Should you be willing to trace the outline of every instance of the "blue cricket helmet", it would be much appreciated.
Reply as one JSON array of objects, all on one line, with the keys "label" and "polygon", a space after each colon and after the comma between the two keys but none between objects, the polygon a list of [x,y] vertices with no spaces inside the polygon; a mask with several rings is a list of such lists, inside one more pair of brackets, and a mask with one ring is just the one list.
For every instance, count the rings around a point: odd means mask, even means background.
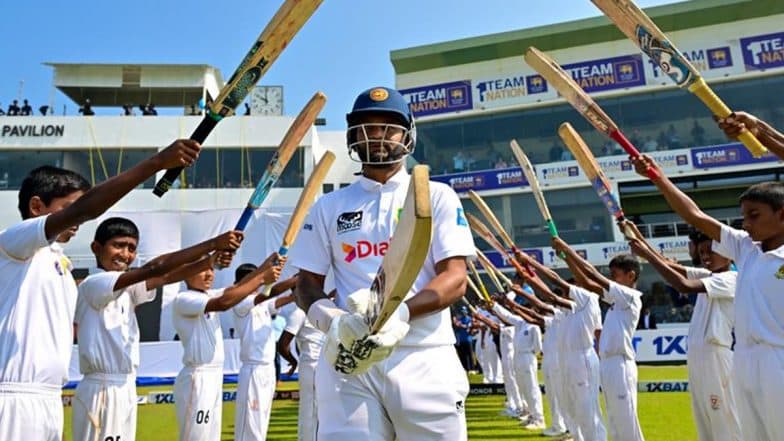
[{"label": "blue cricket helmet", "polygon": [[392,113],[399,117],[404,126],[410,130],[414,120],[408,104],[406,100],[400,92],[394,89],[383,87],[374,87],[363,92],[357,97],[351,111],[347,116],[347,122],[349,126],[355,125],[357,117],[365,113]]},{"label": "blue cricket helmet", "polygon": [[[347,143],[350,158],[359,162],[378,163],[393,163],[404,160],[406,156],[412,154],[416,145],[416,128],[413,115],[405,98],[399,91],[385,87],[374,87],[363,92],[357,97],[350,113],[345,116],[348,124],[347,137]],[[392,141],[397,145],[386,160],[375,161],[367,159],[367,153],[364,161],[360,156],[360,152],[368,152],[367,136],[362,137],[365,141],[359,141],[358,134],[372,126],[378,127],[380,124],[369,124],[362,122],[362,117],[371,114],[382,114],[391,115],[396,122],[387,124],[384,133],[385,138],[387,133],[386,128],[397,126],[404,128],[404,136],[401,141]]]}]

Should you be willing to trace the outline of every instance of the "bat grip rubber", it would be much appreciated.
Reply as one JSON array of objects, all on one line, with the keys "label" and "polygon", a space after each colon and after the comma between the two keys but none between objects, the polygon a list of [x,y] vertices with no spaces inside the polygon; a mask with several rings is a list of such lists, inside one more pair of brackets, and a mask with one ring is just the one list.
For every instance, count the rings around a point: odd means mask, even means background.
[{"label": "bat grip rubber", "polygon": [[[262,292],[262,293],[264,297],[268,297],[270,296],[273,285],[274,284],[270,284],[265,286],[263,291]],[[289,248],[285,245],[281,245],[281,246],[278,251],[278,255],[281,257],[286,256]],[[274,263],[275,265],[279,265],[280,261],[276,259]]]},{"label": "bat grip rubber", "polygon": [[[184,167],[175,167],[177,168],[168,169],[164,175],[156,184],[153,190],[153,194],[161,198],[171,187],[180,175]],[[217,124],[220,119],[209,114],[204,117],[189,139],[202,143]]]},{"label": "bat grip rubber", "polygon": [[[694,94],[710,109],[712,113],[721,118],[725,118],[731,115],[732,111],[713,91],[703,79],[701,77],[688,87],[689,91]],[[744,130],[738,137],[745,147],[751,152],[754,157],[761,157],[768,151],[751,132]]]},{"label": "bat grip rubber", "polygon": [[547,225],[549,233],[552,237],[558,237],[558,232],[556,226],[552,220],[547,220]]},{"label": "bat grip rubber", "polygon": [[243,211],[235,227],[235,231],[244,231],[252,216],[254,211],[254,208],[250,206],[246,206]]},{"label": "bat grip rubber", "polygon": [[[641,155],[639,151],[625,136],[620,130],[616,130],[610,133],[610,137],[618,143],[631,157],[636,158],[640,157]],[[652,180],[656,180],[661,177],[656,170],[652,168],[648,168],[646,171],[648,178]]]}]

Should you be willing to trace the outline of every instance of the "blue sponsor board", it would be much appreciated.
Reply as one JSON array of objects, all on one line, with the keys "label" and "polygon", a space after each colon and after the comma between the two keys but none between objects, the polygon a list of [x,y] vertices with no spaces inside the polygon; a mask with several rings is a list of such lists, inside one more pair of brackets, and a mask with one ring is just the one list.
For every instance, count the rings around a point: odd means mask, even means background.
[{"label": "blue sponsor board", "polygon": [[462,110],[468,110],[473,107],[472,100],[471,81],[468,80],[454,82],[437,84],[402,90],[400,91],[407,101],[414,116],[421,116],[454,112]]},{"label": "blue sponsor board", "polygon": [[488,102],[501,101],[512,98],[517,98],[526,94],[525,77],[521,75],[502,77],[478,82],[475,86],[478,92],[479,100],[482,103]]},{"label": "blue sponsor board", "polygon": [[759,163],[772,162],[777,161],[778,157],[770,153],[758,158],[754,158],[748,150],[741,143],[733,143],[722,145],[697,148],[691,149],[692,161],[694,169],[705,169]]},{"label": "blue sponsor board", "polygon": [[575,63],[561,66],[571,74],[573,79],[587,92],[592,92],[639,86],[645,85],[645,78],[641,54],[625,56]]},{"label": "blue sponsor board", "polygon": [[[496,268],[512,268],[512,266],[499,252],[495,251],[484,251],[484,253],[493,264]],[[544,257],[543,253],[541,249],[522,249],[521,251],[527,254],[535,259],[540,263],[544,263]]]},{"label": "blue sponsor board", "polygon": [[708,67],[711,69],[724,68],[733,66],[733,63],[730,48],[728,46],[710,49],[706,50],[707,54]]},{"label": "blue sponsor board", "polygon": [[526,77],[526,82],[527,92],[529,95],[534,94],[544,93],[548,91],[548,86],[546,81],[541,75],[535,74]]},{"label": "blue sponsor board", "polygon": [[740,39],[740,43],[746,70],[758,70],[776,67],[784,66],[784,32],[768,34],[749,37]]},{"label": "blue sponsor board", "polygon": [[438,182],[442,182],[450,186],[458,193],[470,190],[479,191],[484,190],[526,186],[528,184],[522,171],[518,166],[513,168],[497,169],[446,175],[432,176],[431,179]]}]

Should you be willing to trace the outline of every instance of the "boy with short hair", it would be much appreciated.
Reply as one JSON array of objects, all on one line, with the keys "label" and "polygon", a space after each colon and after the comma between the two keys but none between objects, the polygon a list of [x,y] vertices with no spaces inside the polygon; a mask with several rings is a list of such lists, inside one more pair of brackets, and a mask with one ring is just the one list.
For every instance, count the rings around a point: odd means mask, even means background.
[{"label": "boy with short hair", "polygon": [[157,287],[179,281],[212,265],[218,260],[219,252],[224,252],[220,261],[224,264],[230,264],[231,253],[239,247],[242,237],[240,232],[228,232],[189,248],[157,257],[139,268],[129,269],[135,259],[139,236],[138,228],[132,221],[122,218],[108,218],[98,226],[91,248],[96,258],[98,272],[89,276],[79,285],[75,321],[77,325],[80,371],[84,376],[76,388],[72,419],[72,432],[74,441],[92,441],[96,439],[131,440],[135,439],[137,406],[135,376],[139,361],[139,330],[134,310],[139,305],[154,300]]},{"label": "boy with short hair", "polygon": [[211,267],[185,279],[187,290],[178,293],[173,302],[173,323],[184,349],[182,369],[176,378],[174,393],[180,441],[219,441],[221,432],[223,368],[224,355],[223,338],[218,312],[230,309],[264,285],[274,282],[278,278],[285,259],[274,252],[256,269],[246,276],[238,283],[224,289],[211,289],[215,273]]},{"label": "boy with short hair", "polygon": [[63,414],[61,388],[66,379],[73,341],[72,325],[77,295],[69,261],[55,241],[66,242],[74,235],[79,225],[100,215],[130,191],[160,170],[193,164],[201,148],[197,141],[179,140],[152,157],[91,189],[89,183],[76,173],[56,167],[44,166],[31,171],[22,183],[19,193],[19,208],[23,221],[0,232],[0,279],[4,282],[0,288],[0,398],[0,439],[60,440],[63,432]]}]

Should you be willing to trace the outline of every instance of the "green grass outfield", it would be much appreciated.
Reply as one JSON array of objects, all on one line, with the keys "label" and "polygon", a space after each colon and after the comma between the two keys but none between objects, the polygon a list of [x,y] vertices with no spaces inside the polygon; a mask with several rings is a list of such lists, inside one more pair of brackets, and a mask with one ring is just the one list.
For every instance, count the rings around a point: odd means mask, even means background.
[{"label": "green grass outfield", "polygon": [[[684,392],[669,392],[665,393],[638,393],[639,415],[646,441],[697,441],[696,429],[691,414],[689,394]],[[551,440],[534,432],[522,430],[515,420],[497,415],[503,405],[504,397],[500,395],[469,397],[466,404],[466,411],[470,440]],[[137,437],[138,441],[167,441],[176,439],[177,426],[174,404],[139,405]],[[277,399],[274,403],[268,437],[268,441],[296,441],[297,423],[297,401]],[[639,381],[674,380],[685,380],[687,376],[685,366],[671,367],[639,367]],[[235,406],[233,402],[226,402],[223,407],[223,440],[233,440],[233,425]],[[70,439],[71,407],[65,407],[65,427],[66,439]],[[138,388],[139,395],[160,390],[172,390],[173,386]],[[295,383],[284,383],[283,390],[289,390],[296,387]],[[548,423],[549,413],[546,399],[544,399]],[[477,377],[472,377],[473,384],[482,381]]]}]

